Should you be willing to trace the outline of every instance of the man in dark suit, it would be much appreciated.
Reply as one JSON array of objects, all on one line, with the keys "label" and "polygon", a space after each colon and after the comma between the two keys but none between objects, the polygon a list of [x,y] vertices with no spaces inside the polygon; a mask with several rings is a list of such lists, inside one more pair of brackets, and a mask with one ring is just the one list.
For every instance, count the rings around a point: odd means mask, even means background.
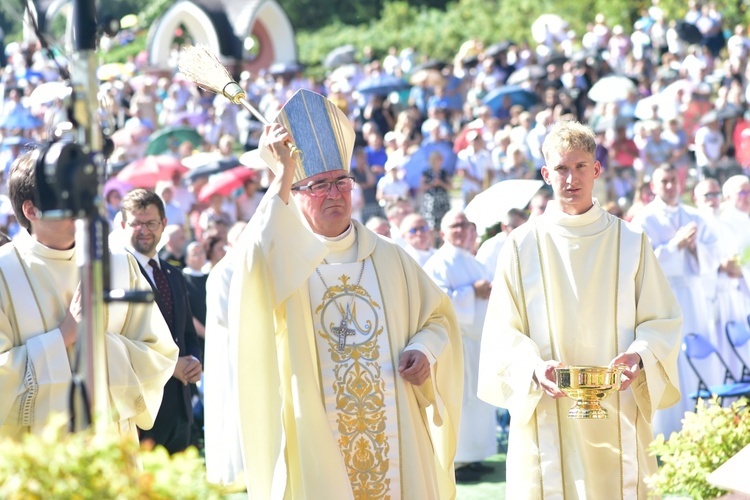
[{"label": "man in dark suit", "polygon": [[189,303],[184,279],[180,271],[158,257],[157,246],[167,223],[163,202],[156,193],[143,189],[136,189],[126,195],[121,204],[122,226],[130,241],[126,248],[133,254],[140,266],[142,274],[148,279],[155,293],[157,303],[170,329],[175,342],[179,348],[179,356],[173,376],[164,387],[164,397],[153,428],[140,433],[141,440],[152,440],[155,444],[164,446],[171,454],[184,450],[191,442],[191,426],[193,419],[190,384],[194,384],[200,380],[202,372],[200,349]]}]

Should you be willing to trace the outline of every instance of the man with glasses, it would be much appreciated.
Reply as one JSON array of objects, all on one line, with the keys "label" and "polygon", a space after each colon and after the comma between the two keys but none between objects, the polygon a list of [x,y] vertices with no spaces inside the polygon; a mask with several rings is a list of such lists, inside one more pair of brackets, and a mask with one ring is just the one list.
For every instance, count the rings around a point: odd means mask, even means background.
[{"label": "man with glasses", "polygon": [[[73,375],[72,369],[82,312],[79,270],[75,244],[75,228],[73,219],[56,220],[44,218],[34,202],[37,189],[34,152],[27,152],[17,158],[10,171],[8,190],[15,215],[22,229],[12,242],[3,246],[0,252],[0,387],[0,437],[20,438],[25,432],[41,433],[54,414],[70,415],[69,398]],[[162,399],[163,387],[173,372],[178,352],[163,318],[152,304],[112,303],[103,306],[106,325],[106,361],[108,373],[108,401],[120,434],[137,442],[137,427],[149,428],[153,425]],[[134,258],[126,253],[111,252],[110,256],[111,288],[124,290],[148,289],[148,284],[140,274]]]},{"label": "man with glasses", "polygon": [[237,245],[228,306],[231,343],[235,343],[241,434],[248,492],[252,498],[455,498],[455,487],[452,469],[462,392],[461,347],[451,302],[403,249],[351,219],[351,193],[353,182],[349,170],[355,134],[346,116],[323,96],[302,89],[285,104],[273,124],[265,127],[260,146],[261,155],[277,175]]},{"label": "man with glasses", "polygon": [[172,375],[164,387],[163,400],[153,427],[140,433],[141,441],[151,440],[154,444],[163,446],[171,453],[182,451],[191,444],[191,428],[193,421],[191,386],[199,381],[202,373],[201,350],[194,324],[185,282],[182,272],[157,256],[157,247],[167,222],[161,198],[153,192],[143,189],[135,189],[127,194],[121,204],[122,226],[128,241],[126,248],[136,259],[140,267],[140,271],[150,284],[154,292],[157,304],[179,349],[179,356]]},{"label": "man with glasses", "polygon": [[472,230],[472,224],[461,210],[454,209],[447,212],[441,222],[440,236],[444,243],[425,265],[425,271],[450,298],[457,316],[461,331],[464,359],[464,389],[458,445],[455,460],[457,482],[476,481],[483,474],[494,470],[480,463],[486,458],[497,453],[495,410],[493,406],[477,398],[477,383],[481,337],[489,297],[492,287],[487,269],[479,263],[471,252],[477,232]]},{"label": "man with glasses", "polygon": [[745,301],[747,287],[744,282],[740,258],[741,251],[740,244],[741,233],[737,233],[731,225],[721,218],[722,192],[719,183],[714,179],[708,178],[699,182],[694,188],[693,199],[696,207],[710,229],[716,234],[718,261],[716,268],[711,272],[701,274],[702,286],[706,296],[708,312],[712,326],[706,333],[713,345],[717,347],[722,357],[728,364],[732,373],[738,375],[742,370],[742,363],[732,351],[725,333],[726,324],[731,320],[745,325],[748,312]]},{"label": "man with glasses", "polygon": [[434,237],[428,223],[423,216],[417,213],[413,213],[408,215],[402,220],[400,228],[402,234],[405,242],[404,250],[411,256],[423,267],[426,262],[433,254],[435,250],[433,245]]}]

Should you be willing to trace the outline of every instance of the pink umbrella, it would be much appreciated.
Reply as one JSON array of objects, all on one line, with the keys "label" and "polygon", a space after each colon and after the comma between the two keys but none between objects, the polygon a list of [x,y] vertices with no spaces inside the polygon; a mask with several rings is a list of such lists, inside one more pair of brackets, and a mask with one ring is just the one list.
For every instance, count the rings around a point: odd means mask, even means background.
[{"label": "pink umbrella", "polygon": [[122,197],[135,187],[132,184],[124,182],[115,177],[112,177],[106,181],[103,190],[103,194],[106,198],[107,193],[113,190],[115,190],[119,192]]},{"label": "pink umbrella", "polygon": [[171,156],[165,155],[151,155],[134,161],[130,163],[119,172],[116,177],[119,181],[130,184],[137,187],[149,188],[153,188],[157,182],[164,180],[171,180],[175,172],[178,171],[183,174],[189,171],[179,160]]},{"label": "pink umbrella", "polygon": [[211,177],[208,183],[201,190],[198,197],[198,201],[202,203],[206,202],[213,194],[219,194],[226,197],[239,188],[243,186],[246,181],[255,178],[255,171],[243,166],[238,166],[231,169],[226,170]]}]

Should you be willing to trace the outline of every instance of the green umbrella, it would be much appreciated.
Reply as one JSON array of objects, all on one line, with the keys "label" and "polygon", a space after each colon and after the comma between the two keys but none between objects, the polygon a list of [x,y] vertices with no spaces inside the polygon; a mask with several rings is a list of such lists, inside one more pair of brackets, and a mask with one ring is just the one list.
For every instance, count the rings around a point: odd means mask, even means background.
[{"label": "green umbrella", "polygon": [[204,142],[202,137],[194,128],[179,126],[165,127],[152,133],[149,139],[145,154],[148,155],[154,155],[161,154],[167,151],[171,142],[175,142],[179,144],[189,140],[195,147],[199,147]]}]

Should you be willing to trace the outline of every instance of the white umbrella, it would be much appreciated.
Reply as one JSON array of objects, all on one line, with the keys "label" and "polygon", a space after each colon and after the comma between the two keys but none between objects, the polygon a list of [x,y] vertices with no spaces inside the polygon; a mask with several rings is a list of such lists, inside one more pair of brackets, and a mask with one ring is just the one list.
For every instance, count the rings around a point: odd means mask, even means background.
[{"label": "white umbrella", "polygon": [[62,99],[71,93],[72,89],[64,81],[52,81],[48,82],[45,82],[37,86],[31,93],[28,100],[30,106],[34,107],[46,105],[51,103],[58,99]]},{"label": "white umbrella", "polygon": [[663,94],[662,92],[640,99],[636,104],[634,111],[634,116],[641,120],[658,120],[667,121],[677,117],[679,115],[678,104],[672,96]]},{"label": "white umbrella", "polygon": [[600,79],[592,86],[587,95],[593,101],[600,103],[605,103],[622,101],[628,98],[631,93],[637,90],[636,84],[628,77],[620,75],[610,75]]},{"label": "white umbrella", "polygon": [[524,209],[533,197],[545,183],[541,180],[519,179],[512,179],[499,182],[474,197],[464,210],[466,217],[477,226],[477,234],[482,235],[486,229],[506,219],[507,213],[510,209]]},{"label": "white umbrella", "polygon": [[552,40],[559,40],[564,34],[567,29],[568,23],[558,15],[554,14],[542,14],[531,24],[531,30],[532,38],[539,44],[544,44],[550,36]]}]

